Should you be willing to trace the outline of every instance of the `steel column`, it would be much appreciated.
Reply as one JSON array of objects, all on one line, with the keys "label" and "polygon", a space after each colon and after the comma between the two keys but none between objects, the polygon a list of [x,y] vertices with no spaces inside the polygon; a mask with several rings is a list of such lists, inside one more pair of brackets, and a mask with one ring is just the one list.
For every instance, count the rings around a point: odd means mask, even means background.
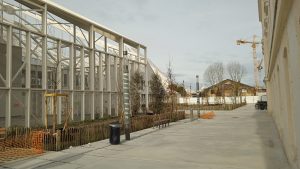
[{"label": "steel column", "polygon": [[[42,35],[43,33],[44,37],[42,37],[42,88],[44,91],[44,93],[47,92],[47,49],[47,18],[47,5],[44,5],[44,9],[42,13]],[[44,122],[47,118],[48,114],[46,114],[46,108],[45,99],[46,99],[43,95],[42,100],[42,118]]]},{"label": "steel column", "polygon": [[10,127],[11,125],[11,89],[12,85],[11,81],[12,75],[12,26],[9,26],[7,30],[7,38],[6,55],[6,87],[8,88],[8,92],[6,106],[6,127]]},{"label": "steel column", "polygon": [[99,90],[101,91],[100,100],[101,100],[100,103],[100,117],[103,118],[104,110],[104,97],[103,82],[104,78],[103,77],[103,60],[101,52],[99,55],[99,75],[98,73],[99,79]]},{"label": "steel column", "polygon": [[30,127],[30,121],[31,103],[31,34],[30,32],[26,32],[26,47],[25,45],[26,52],[25,56],[26,70],[26,76],[25,86],[28,90],[27,96],[26,99],[26,106],[25,123],[25,127]]},{"label": "steel column", "polygon": [[145,62],[145,82],[146,92],[145,96],[146,102],[146,111],[148,111],[149,107],[149,87],[148,80],[149,82],[148,77],[149,79],[148,74],[148,68],[149,64],[148,66],[147,53],[147,49],[145,46],[144,50],[145,54],[144,52]]},{"label": "steel column", "polygon": [[[111,95],[112,97],[111,88],[111,70],[110,72],[111,65],[111,61],[110,56],[109,54],[105,54],[106,58],[106,83],[107,81],[106,87],[108,94],[108,115],[111,116]],[[105,37],[105,52],[108,53],[107,37]]]},{"label": "steel column", "polygon": [[[57,43],[57,63],[58,61],[56,73],[57,73],[57,78],[56,80],[58,84],[57,85],[58,92],[61,93],[62,85],[62,76],[61,78],[62,72],[62,61],[61,63],[62,55],[62,49],[61,51],[62,42],[59,40]],[[61,124],[62,120],[62,98],[60,97],[58,97],[57,103],[58,103],[57,120],[57,124]]]},{"label": "steel column", "polygon": [[84,49],[82,46],[80,51],[81,65],[80,72],[81,76],[81,92],[82,90],[81,97],[81,120],[84,121],[85,119],[85,91],[84,93],[85,87],[85,77],[84,68],[85,64],[84,59]]},{"label": "steel column", "polygon": [[74,65],[75,59],[74,59],[75,57],[74,50],[75,52],[74,48],[74,44],[71,44],[70,49],[70,53],[68,54],[70,54],[69,58],[70,56],[69,67],[69,88],[71,92],[70,93],[70,101],[69,99],[70,103],[71,114],[70,117],[71,115],[71,120],[75,119],[74,118],[74,90],[73,92],[74,88]]},{"label": "steel column", "polygon": [[92,50],[90,52],[90,57],[89,55],[90,63],[89,74],[90,86],[90,90],[94,92],[92,92],[91,101],[91,119],[94,120],[95,118],[95,91],[94,93],[95,86],[94,88],[95,80],[95,55],[94,46],[95,48],[94,41],[94,28],[93,24],[90,28],[89,35],[89,46]]}]

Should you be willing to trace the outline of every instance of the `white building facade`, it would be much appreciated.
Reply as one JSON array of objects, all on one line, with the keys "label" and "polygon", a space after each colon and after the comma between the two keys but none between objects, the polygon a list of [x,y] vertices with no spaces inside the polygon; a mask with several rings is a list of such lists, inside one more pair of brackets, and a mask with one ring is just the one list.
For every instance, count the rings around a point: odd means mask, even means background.
[{"label": "white building facade", "polygon": [[289,162],[292,168],[300,168],[300,103],[299,105],[300,97],[300,0],[259,0],[259,18],[262,25],[263,35],[263,50],[266,74],[265,81],[267,86],[268,104],[268,112],[273,116]]}]

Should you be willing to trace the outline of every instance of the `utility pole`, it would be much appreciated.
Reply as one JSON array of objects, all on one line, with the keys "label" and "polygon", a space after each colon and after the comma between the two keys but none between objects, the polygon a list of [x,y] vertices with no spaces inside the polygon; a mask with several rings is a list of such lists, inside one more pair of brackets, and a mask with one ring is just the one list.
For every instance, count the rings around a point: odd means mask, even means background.
[{"label": "utility pole", "polygon": [[199,119],[200,117],[200,96],[199,98],[200,93],[199,80],[199,75],[196,75],[196,87],[197,101],[197,106],[198,104],[197,109],[197,115]]},{"label": "utility pole", "polygon": [[[184,101],[182,102],[187,103],[188,103],[187,100],[188,95],[188,91],[186,91],[186,95],[184,97]],[[183,80],[182,86],[183,84],[183,88],[185,91],[185,81]]]}]

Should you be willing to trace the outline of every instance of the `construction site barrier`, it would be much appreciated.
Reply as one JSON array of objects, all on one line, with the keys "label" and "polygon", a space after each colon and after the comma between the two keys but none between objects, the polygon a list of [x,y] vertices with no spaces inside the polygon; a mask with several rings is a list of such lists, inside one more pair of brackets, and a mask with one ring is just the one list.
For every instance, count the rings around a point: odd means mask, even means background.
[{"label": "construction site barrier", "polygon": [[233,110],[240,107],[244,106],[248,103],[243,102],[245,103],[235,104],[212,104],[208,105],[204,104],[206,105],[201,104],[199,105],[195,104],[191,105],[185,104],[178,104],[177,107],[178,109],[183,110],[193,109],[196,110],[198,109],[203,110]]},{"label": "construction site barrier", "polygon": [[[117,117],[116,119],[111,119],[93,122],[88,124],[80,124],[77,126],[72,126],[63,130],[63,128],[59,128],[54,132],[50,129],[42,129],[20,128],[0,128],[0,162],[7,161],[28,156],[37,155],[42,153],[46,151],[58,151],[69,148],[72,146],[78,146],[101,140],[107,139],[109,136],[109,124],[118,121]],[[185,118],[185,114],[184,111],[178,111],[180,112],[158,114],[156,115],[141,115],[131,118],[131,132],[153,127],[153,121],[159,119],[168,119],[172,122],[180,120]],[[124,130],[123,125],[121,129],[121,134],[124,134]]]},{"label": "construction site barrier", "polygon": [[30,129],[31,128],[19,128],[15,127],[13,128],[1,128],[0,131],[0,163],[7,161],[14,160],[19,158],[23,158],[29,156],[37,155],[43,153],[44,148],[43,145],[43,132]]}]

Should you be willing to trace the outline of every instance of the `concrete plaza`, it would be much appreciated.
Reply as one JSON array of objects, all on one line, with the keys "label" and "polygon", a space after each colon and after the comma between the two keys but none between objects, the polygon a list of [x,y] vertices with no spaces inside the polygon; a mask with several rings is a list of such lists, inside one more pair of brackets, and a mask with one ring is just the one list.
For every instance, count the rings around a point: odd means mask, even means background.
[{"label": "concrete plaza", "polygon": [[78,147],[74,147],[60,152],[48,152],[40,156],[30,158],[7,163],[0,165],[3,168],[16,168],[20,169],[35,168],[59,168],[63,169],[74,168],[90,168],[135,169],[139,168],[146,169],[188,169],[193,169],[197,168],[206,169],[289,169],[287,161],[275,126],[271,117],[264,111],[258,111],[254,109],[254,105],[251,104],[232,111],[217,111],[215,119],[209,120],[195,120],[192,122],[188,119],[176,123],[172,123],[169,127],[161,129],[148,129],[132,133],[132,141],[124,141],[119,145],[110,145],[107,140],[97,142]]}]

